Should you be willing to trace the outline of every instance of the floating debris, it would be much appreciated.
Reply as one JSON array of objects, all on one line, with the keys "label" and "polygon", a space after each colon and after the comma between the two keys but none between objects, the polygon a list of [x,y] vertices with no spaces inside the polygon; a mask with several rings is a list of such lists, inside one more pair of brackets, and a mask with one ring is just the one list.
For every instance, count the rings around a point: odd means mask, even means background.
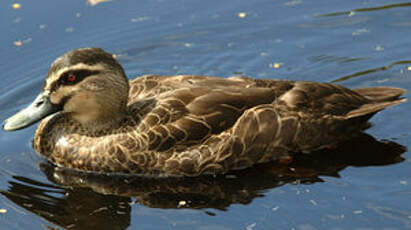
[{"label": "floating debris", "polygon": [[181,201],[179,201],[178,206],[178,208],[180,208],[184,206],[186,206],[187,202],[183,200]]},{"label": "floating debris", "polygon": [[75,29],[72,27],[68,27],[70,28],[66,28],[65,31],[66,32],[70,33],[74,32]]},{"label": "floating debris", "polygon": [[192,47],[193,45],[193,43],[184,43],[184,46],[187,47]]},{"label": "floating debris", "polygon": [[232,47],[237,43],[232,42],[228,42],[230,43],[227,43],[227,47]]},{"label": "floating debris", "polygon": [[133,18],[132,17],[131,22],[141,22],[146,21],[151,19],[151,17],[143,16],[145,17],[141,17]]},{"label": "floating debris", "polygon": [[112,0],[87,0],[87,3],[91,5],[91,6],[95,6],[96,5],[104,2],[108,2]]},{"label": "floating debris", "polygon": [[364,29],[358,29],[354,32],[351,34],[354,36],[362,35],[363,34],[371,32],[367,29],[363,28]]},{"label": "floating debris", "polygon": [[46,28],[48,26],[44,24],[40,25],[39,24],[39,29],[42,30]]},{"label": "floating debris", "polygon": [[258,224],[254,222],[254,223],[251,224],[246,227],[247,230],[253,230],[254,228],[254,227]]},{"label": "floating debris", "polygon": [[292,6],[297,5],[302,3],[302,0],[294,0],[286,2],[283,4],[286,6]]},{"label": "floating debris", "polygon": [[13,42],[14,46],[18,47],[22,46],[23,42],[22,44],[22,41],[18,40]]},{"label": "floating debris", "polygon": [[279,206],[274,206],[276,207],[272,208],[273,213],[274,212],[278,210],[279,208]]},{"label": "floating debris", "polygon": [[377,51],[383,51],[384,49],[384,47],[380,45],[377,45],[375,49]]},{"label": "floating debris", "polygon": [[319,204],[314,200],[310,200],[310,202],[315,206]]},{"label": "floating debris", "polygon": [[245,12],[240,12],[236,15],[240,18],[245,18],[247,15],[247,13]]},{"label": "floating debris", "polygon": [[273,39],[273,43],[282,43],[283,41],[284,40],[278,38],[274,40]]},{"label": "floating debris", "polygon": [[400,184],[405,185],[407,185],[407,181],[403,180],[402,181],[401,179]]},{"label": "floating debris", "polygon": [[389,78],[384,78],[386,79],[378,80],[377,79],[377,83],[382,83],[390,81],[389,80]]},{"label": "floating debris", "polygon": [[7,213],[7,209],[0,209],[0,213],[2,214]]},{"label": "floating debris", "polygon": [[330,219],[335,220],[341,220],[345,218],[344,214],[339,214],[341,215],[336,214],[336,215],[329,214],[325,215]]},{"label": "floating debris", "polygon": [[28,37],[30,38],[28,38],[21,40],[17,40],[13,42],[13,45],[16,47],[20,47],[24,44],[28,44],[28,43],[32,42],[32,38]]},{"label": "floating debris", "polygon": [[12,4],[12,8],[16,10],[21,8],[21,4],[17,3],[13,3],[15,4]]},{"label": "floating debris", "polygon": [[409,71],[411,71],[411,66],[408,66],[407,69]]},{"label": "floating debris", "polygon": [[361,214],[364,212],[361,210],[356,210],[352,212],[354,213],[353,214],[359,215],[357,214]]},{"label": "floating debris", "polygon": [[32,42],[32,38],[30,37],[28,38],[27,38],[23,40],[22,41],[23,44],[26,44]]},{"label": "floating debris", "polygon": [[270,64],[270,67],[273,68],[278,69],[284,64],[279,62],[278,63],[274,63]]}]

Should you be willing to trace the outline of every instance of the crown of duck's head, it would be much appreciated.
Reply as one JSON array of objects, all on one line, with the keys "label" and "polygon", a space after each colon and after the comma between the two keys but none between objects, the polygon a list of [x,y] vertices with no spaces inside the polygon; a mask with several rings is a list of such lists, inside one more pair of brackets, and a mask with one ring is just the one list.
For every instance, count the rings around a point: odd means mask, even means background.
[{"label": "crown of duck's head", "polygon": [[55,60],[48,71],[41,93],[37,97],[32,104],[15,115],[5,121],[2,127],[6,130],[14,130],[24,128],[49,115],[61,111],[80,123],[86,126],[92,126],[98,123],[106,123],[119,118],[125,113],[127,105],[129,87],[127,78],[122,67],[112,55],[99,48],[83,48],[74,50],[64,54]]}]

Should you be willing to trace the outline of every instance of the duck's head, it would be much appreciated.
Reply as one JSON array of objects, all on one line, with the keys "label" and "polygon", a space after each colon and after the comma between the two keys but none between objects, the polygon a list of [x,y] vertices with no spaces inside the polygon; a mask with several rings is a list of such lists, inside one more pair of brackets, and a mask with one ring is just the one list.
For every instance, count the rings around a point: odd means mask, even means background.
[{"label": "duck's head", "polygon": [[129,87],[127,78],[122,67],[115,59],[112,55],[99,48],[85,48],[71,51],[57,58],[51,66],[46,78],[41,92],[33,102],[27,107],[5,121],[3,125],[3,130],[10,131],[24,128],[38,121],[51,114],[61,111],[68,114],[71,118],[79,122],[84,125],[94,125],[97,123],[105,123],[120,118],[126,111]]}]

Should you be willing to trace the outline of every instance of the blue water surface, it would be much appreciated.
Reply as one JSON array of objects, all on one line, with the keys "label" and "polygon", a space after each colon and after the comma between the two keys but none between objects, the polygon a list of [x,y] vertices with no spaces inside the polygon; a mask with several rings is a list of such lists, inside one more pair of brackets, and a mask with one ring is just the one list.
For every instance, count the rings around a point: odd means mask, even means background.
[{"label": "blue water surface", "polygon": [[[387,0],[223,0],[140,0],[112,0],[93,5],[84,1],[51,1],[7,0],[0,3],[0,121],[26,106],[40,90],[49,66],[56,57],[72,49],[83,47],[101,47],[117,55],[129,78],[150,73],[212,75],[225,77],[240,74],[254,77],[333,82],[353,88],[371,86],[394,86],[411,90],[411,2]],[[221,177],[157,182],[136,179],[131,185],[114,183],[108,178],[101,179],[76,177],[76,185],[61,184],[49,178],[57,174],[36,155],[31,143],[36,125],[17,132],[0,132],[0,229],[196,229],[200,230],[259,229],[411,229],[411,154],[405,149],[410,147],[411,123],[409,102],[380,112],[372,120],[373,126],[366,132],[377,139],[359,143],[355,150],[343,149],[338,157],[331,154],[301,161],[295,167],[284,170],[260,168]],[[12,8],[15,3],[21,4],[19,9]]]}]

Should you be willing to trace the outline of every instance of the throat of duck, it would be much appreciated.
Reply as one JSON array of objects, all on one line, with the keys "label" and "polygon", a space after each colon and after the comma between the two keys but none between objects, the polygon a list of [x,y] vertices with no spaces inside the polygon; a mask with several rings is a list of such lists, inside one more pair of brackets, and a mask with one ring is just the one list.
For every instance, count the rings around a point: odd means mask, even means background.
[{"label": "throat of duck", "polygon": [[84,114],[79,114],[71,113],[70,116],[71,118],[81,124],[81,126],[90,131],[95,132],[93,133],[109,129],[115,129],[120,127],[122,123],[121,121],[126,117],[126,113],[122,111],[115,111],[117,112],[109,111],[111,112],[105,111],[106,112],[100,111],[91,111],[90,113]]}]

